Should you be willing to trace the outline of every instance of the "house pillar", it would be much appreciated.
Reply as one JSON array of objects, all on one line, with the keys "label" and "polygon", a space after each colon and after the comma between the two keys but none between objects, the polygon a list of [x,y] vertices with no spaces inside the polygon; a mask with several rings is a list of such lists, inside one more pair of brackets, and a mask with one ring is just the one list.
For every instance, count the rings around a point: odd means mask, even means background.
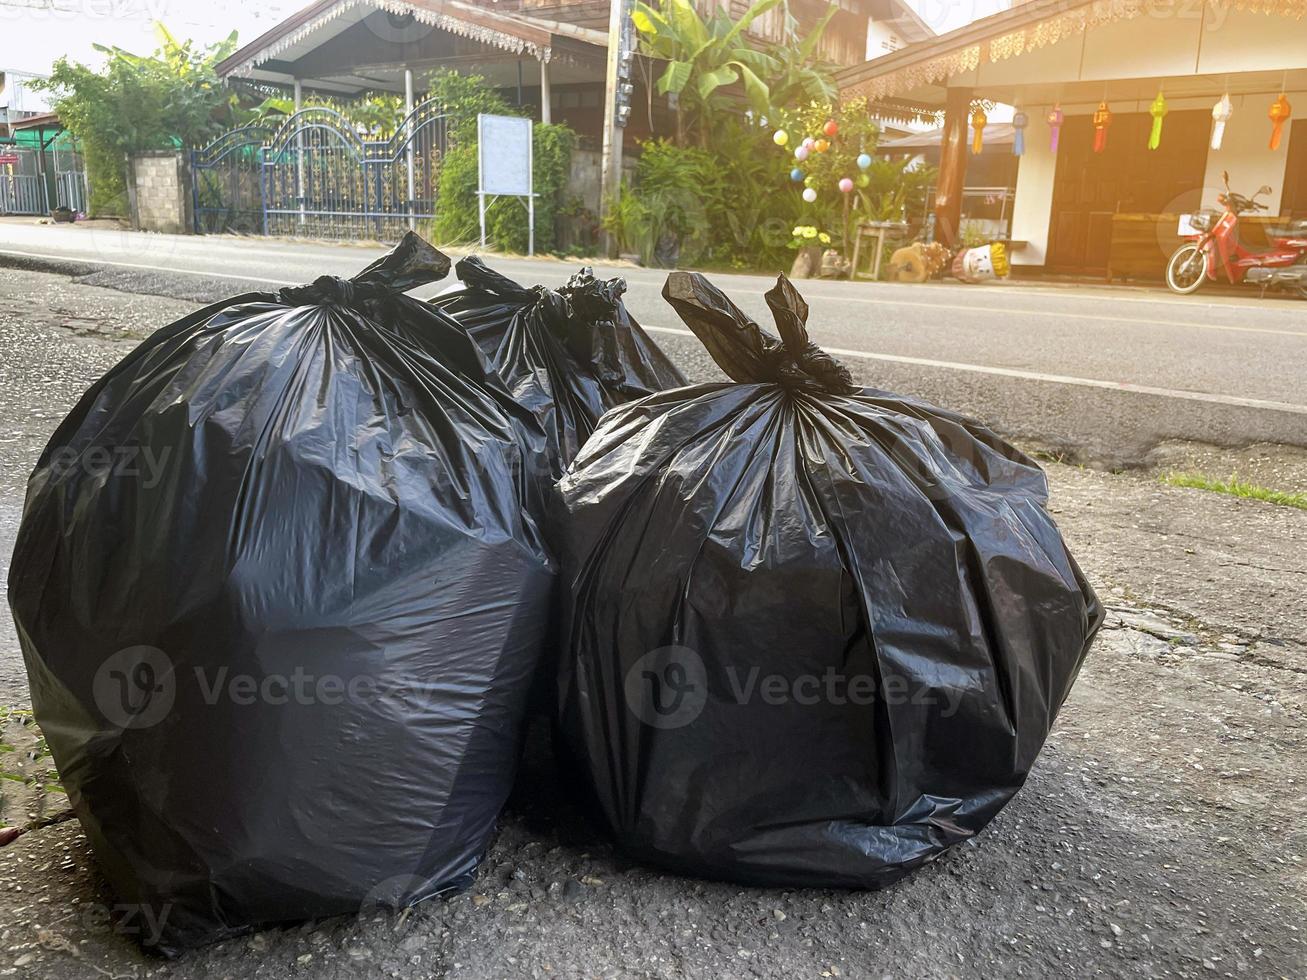
[{"label": "house pillar", "polygon": [[551,84],[548,61],[540,59],[541,123],[548,124],[552,123],[551,110]]},{"label": "house pillar", "polygon": [[[299,119],[297,123],[296,144],[296,167],[297,195],[299,215],[299,223],[304,226],[306,219],[304,156],[305,145],[303,129],[298,127]],[[294,113],[298,114],[302,107],[302,81],[298,78],[294,78],[293,85]]]},{"label": "house pillar", "polygon": [[414,110],[414,78],[412,69],[407,67],[404,70],[405,96],[405,118],[408,129],[405,156],[406,167],[408,226],[410,230],[416,230],[415,201],[415,163],[413,139],[416,123],[411,117]]},{"label": "house pillar", "polygon": [[[600,211],[601,220],[607,216],[610,206],[620,194],[621,183],[624,120],[618,120],[618,87],[621,83],[620,75],[626,24],[630,17],[629,0],[612,0],[610,5],[601,164],[601,188]],[[612,233],[604,231],[604,250],[609,257],[616,257],[618,249],[617,239]]]},{"label": "house pillar", "polygon": [[960,242],[959,228],[968,149],[967,129],[973,90],[965,88],[949,88],[947,92],[941,147],[941,158],[936,188],[935,211],[935,238],[951,248],[956,248]]}]

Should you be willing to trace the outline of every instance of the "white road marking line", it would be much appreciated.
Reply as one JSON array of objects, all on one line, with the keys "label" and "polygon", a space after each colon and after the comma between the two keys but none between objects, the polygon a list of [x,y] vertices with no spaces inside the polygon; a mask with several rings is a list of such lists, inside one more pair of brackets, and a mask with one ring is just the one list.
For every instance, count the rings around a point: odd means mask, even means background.
[{"label": "white road marking line", "polygon": [[999,307],[976,305],[920,302],[895,299],[875,299],[868,297],[840,296],[804,294],[810,306],[813,299],[828,299],[837,301],[924,308],[936,310],[951,310],[972,313],[1010,314],[1042,317],[1052,320],[1064,319],[1089,320],[1107,325],[1130,324],[1170,327],[1184,329],[1192,328],[1238,332],[1259,333],[1297,337],[1307,339],[1307,330],[1293,330],[1264,327],[1250,327],[1225,324],[1211,324],[1147,318],[1106,317],[1100,314],[1092,314],[1028,309],[1016,307]]},{"label": "white road marking line", "polygon": [[[1028,380],[1150,395],[1231,406],[1280,411],[1307,415],[1307,405],[1303,405],[1217,394],[1172,389],[1120,382],[1066,376],[1013,369],[853,350],[822,345],[822,349],[830,354],[845,357],[852,357]],[[694,334],[686,329],[644,326],[645,331],[663,333],[694,338]]]}]

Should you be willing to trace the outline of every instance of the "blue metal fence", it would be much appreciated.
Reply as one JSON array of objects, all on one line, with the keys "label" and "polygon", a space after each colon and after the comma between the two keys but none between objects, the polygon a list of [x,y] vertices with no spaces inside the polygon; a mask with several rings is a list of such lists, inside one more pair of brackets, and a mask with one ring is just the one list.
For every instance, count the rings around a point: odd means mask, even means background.
[{"label": "blue metal fence", "polygon": [[279,127],[253,126],[231,132],[191,155],[197,233],[229,231],[270,235],[339,239],[395,240],[419,222],[435,218],[440,164],[446,148],[447,117],[432,100],[416,106],[388,140],[367,140],[336,110],[325,107],[307,107],[288,117]]}]

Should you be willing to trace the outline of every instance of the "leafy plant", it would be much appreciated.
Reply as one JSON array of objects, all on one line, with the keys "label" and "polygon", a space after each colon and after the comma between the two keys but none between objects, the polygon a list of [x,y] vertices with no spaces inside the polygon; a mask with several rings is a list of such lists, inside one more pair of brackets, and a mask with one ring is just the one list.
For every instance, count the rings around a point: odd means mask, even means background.
[{"label": "leafy plant", "polygon": [[624,249],[638,253],[644,264],[670,265],[695,262],[709,254],[714,238],[712,205],[725,191],[716,159],[712,153],[699,148],[680,147],[663,138],[644,142],[633,181],[609,210],[605,227],[616,235]]},{"label": "leafy plant", "polygon": [[832,75],[837,66],[816,60],[817,47],[832,19],[840,8],[835,4],[831,4],[820,19],[800,41],[798,20],[791,13],[788,2],[784,6],[782,42],[768,48],[767,53],[773,62],[766,68],[772,103],[776,106],[784,107],[806,100],[834,102],[837,92]]},{"label": "leafy plant", "polygon": [[[398,129],[404,117],[404,103],[401,96],[391,93],[370,93],[351,100],[343,100],[315,95],[301,103],[301,108],[322,107],[333,109],[353,125],[360,137],[370,140],[383,140],[391,138]],[[265,121],[275,124],[295,113],[294,99],[281,96],[268,96],[249,113],[251,121]]]},{"label": "leafy plant", "polygon": [[202,144],[235,122],[236,94],[225,88],[214,70],[217,63],[236,49],[236,32],[217,44],[198,49],[190,40],[178,41],[161,25],[156,25],[161,47],[151,56],[139,56],[117,47],[95,46],[109,57],[103,69],[97,70],[64,57],[55,62],[50,78],[36,84],[53,95],[54,108],[66,129],[80,140],[85,151],[92,194],[90,209],[95,214],[125,214],[125,163],[132,152]]},{"label": "leafy plant", "polygon": [[783,0],[756,0],[734,23],[720,8],[706,21],[690,0],[660,0],[658,9],[637,0],[631,18],[642,36],[646,53],[668,62],[655,86],[660,94],[676,96],[677,143],[685,145],[688,125],[692,120],[698,127],[701,145],[706,145],[715,115],[727,104],[724,88],[739,82],[755,114],[766,115],[772,105],[771,91],[758,70],[765,72],[771,63],[766,56],[749,45],[744,34],[753,21],[779,5]]},{"label": "leafy plant", "polygon": [[436,100],[448,116],[447,131],[450,142],[455,145],[475,144],[477,137],[477,118],[478,114],[521,115],[521,110],[510,105],[498,91],[490,87],[483,76],[474,74],[464,75],[450,69],[440,69],[432,73],[427,80],[428,97]]}]

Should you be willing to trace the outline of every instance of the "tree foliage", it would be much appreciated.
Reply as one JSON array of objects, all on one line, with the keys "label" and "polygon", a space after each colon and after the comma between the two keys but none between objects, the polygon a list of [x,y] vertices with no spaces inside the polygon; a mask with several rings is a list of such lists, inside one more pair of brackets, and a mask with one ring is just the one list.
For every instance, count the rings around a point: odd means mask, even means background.
[{"label": "tree foliage", "polygon": [[[705,20],[690,0],[656,0],[657,6],[637,0],[632,15],[646,54],[666,62],[656,84],[657,92],[676,98],[677,142],[685,146],[692,128],[697,134],[699,144],[705,146],[723,114],[737,113],[740,92],[757,119],[773,117],[777,109],[800,97],[830,100],[835,94],[829,66],[815,62],[815,50],[837,8],[834,3],[801,41],[798,22],[784,0],[757,0],[734,22],[720,6]],[[747,31],[757,19],[777,8],[782,8],[782,39],[777,45],[752,42]]]},{"label": "tree foliage", "polygon": [[91,210],[95,213],[125,214],[125,162],[132,152],[202,144],[234,123],[236,104],[235,95],[223,86],[213,67],[237,47],[236,32],[217,44],[198,49],[190,40],[178,41],[161,25],[155,25],[161,45],[151,56],[136,55],[117,47],[95,46],[108,56],[104,69],[97,70],[64,57],[55,62],[50,78],[38,84],[53,96],[53,106],[65,128],[83,143],[93,192]]}]

